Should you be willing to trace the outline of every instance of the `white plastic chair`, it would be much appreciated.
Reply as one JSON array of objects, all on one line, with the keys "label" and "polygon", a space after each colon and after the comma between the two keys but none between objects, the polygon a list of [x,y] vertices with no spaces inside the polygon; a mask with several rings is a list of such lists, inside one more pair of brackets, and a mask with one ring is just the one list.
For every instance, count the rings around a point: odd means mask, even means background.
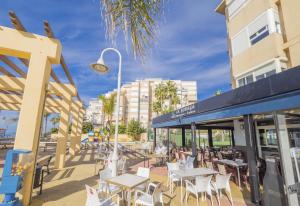
[{"label": "white plastic chair", "polygon": [[176,176],[173,172],[174,171],[178,170],[180,169],[179,164],[179,163],[175,162],[177,163],[167,163],[168,173],[168,180],[167,184],[169,188],[170,193],[173,194],[173,184],[180,181],[180,178]]},{"label": "white plastic chair", "polygon": [[226,175],[227,173],[225,166],[221,164],[217,164],[219,173],[223,175]]},{"label": "white plastic chair", "polygon": [[[148,178],[150,177],[150,170],[149,168],[139,167],[136,174],[138,176]],[[145,191],[144,190],[146,189],[147,185],[146,183],[144,184],[138,185],[136,188],[136,189],[141,190]]]},{"label": "white plastic chair", "polygon": [[163,206],[162,192],[160,190],[160,183],[158,184],[150,183],[148,186],[147,191],[145,192],[138,190],[135,191],[135,199],[134,197],[135,206],[139,205],[150,206],[155,206],[159,203]]},{"label": "white plastic chair", "polygon": [[121,189],[117,186],[108,184],[106,181],[107,179],[112,178],[112,171],[108,168],[105,169],[99,172],[100,179],[99,180],[99,185],[98,192],[101,192],[107,194],[118,193],[120,190]]},{"label": "white plastic chair", "polygon": [[194,163],[195,157],[188,156],[186,161],[185,166],[186,169],[190,169],[194,168]]},{"label": "white plastic chair", "polygon": [[226,190],[225,191],[230,194],[229,195],[230,201],[232,206],[233,205],[232,194],[231,195],[230,181],[231,173],[224,175],[219,175],[221,174],[216,175],[216,181],[211,183],[212,185],[212,190],[216,192],[217,194],[218,200],[222,193],[222,190]]},{"label": "white plastic chair", "polygon": [[125,157],[121,158],[120,161],[119,159],[117,164],[118,174],[124,174],[126,169],[126,165],[127,159]]},{"label": "white plastic chair", "polygon": [[205,195],[205,200],[206,198],[206,194],[210,196],[211,204],[213,206],[212,193],[211,187],[211,183],[212,175],[211,176],[205,177],[201,176],[197,176],[195,182],[196,180],[196,184],[195,185],[191,182],[189,180],[185,180],[186,186],[186,191],[185,200],[187,204],[188,198],[188,197],[191,193],[195,195],[197,200],[197,205],[199,205],[199,198],[198,194],[200,193],[204,193]]},{"label": "white plastic chair", "polygon": [[[106,199],[100,199],[98,195],[97,190],[87,185],[85,185],[87,194],[87,199],[85,205],[86,206],[118,206],[120,201],[119,196],[116,194]],[[114,198],[117,197],[117,203],[113,202],[112,198],[113,199]]]}]

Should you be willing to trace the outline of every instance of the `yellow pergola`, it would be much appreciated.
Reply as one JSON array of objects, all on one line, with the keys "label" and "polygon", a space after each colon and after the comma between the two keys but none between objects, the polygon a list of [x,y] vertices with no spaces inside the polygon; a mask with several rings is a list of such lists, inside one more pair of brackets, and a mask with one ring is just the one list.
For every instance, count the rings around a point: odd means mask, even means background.
[{"label": "yellow pergola", "polygon": [[[84,108],[77,91],[75,84],[67,67],[61,52],[61,45],[59,41],[54,38],[54,35],[48,22],[44,22],[44,27],[46,36],[39,35],[27,32],[15,13],[11,12],[8,14],[15,29],[0,26],[0,60],[5,64],[5,68],[0,66],[0,110],[9,110],[20,111],[16,134],[14,148],[31,150],[33,154],[34,158],[32,166],[26,171],[24,179],[24,186],[22,192],[22,199],[23,205],[29,205],[32,192],[33,180],[39,143],[43,113],[60,113],[60,119],[55,157],[55,168],[59,169],[64,168],[65,164],[67,145],[67,140],[71,141],[69,151],[71,155],[75,155],[80,149],[81,133],[84,112]],[[62,83],[57,76],[52,68],[52,64],[61,64],[69,83]],[[27,67],[27,71],[22,70],[17,64],[10,60],[7,56],[18,58],[25,67]],[[67,128],[72,118],[72,127],[70,136]],[[11,73],[6,66],[15,72]]]}]

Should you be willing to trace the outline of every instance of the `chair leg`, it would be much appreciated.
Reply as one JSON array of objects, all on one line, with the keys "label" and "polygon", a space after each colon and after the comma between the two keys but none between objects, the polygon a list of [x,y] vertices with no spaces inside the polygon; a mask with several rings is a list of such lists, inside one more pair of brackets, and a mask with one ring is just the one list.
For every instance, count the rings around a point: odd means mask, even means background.
[{"label": "chair leg", "polygon": [[220,199],[219,194],[219,190],[216,191],[216,192],[218,204],[218,206],[220,206]]},{"label": "chair leg", "polygon": [[185,197],[185,201],[187,204],[188,198],[189,193],[187,192],[186,191]]},{"label": "chair leg", "polygon": [[231,203],[232,206],[233,206],[233,201],[231,191],[230,190],[228,191]]},{"label": "chair leg", "polygon": [[196,197],[197,199],[197,206],[199,206],[199,197],[197,193]]},{"label": "chair leg", "polygon": [[210,196],[211,206],[213,206],[213,200],[212,195]]}]

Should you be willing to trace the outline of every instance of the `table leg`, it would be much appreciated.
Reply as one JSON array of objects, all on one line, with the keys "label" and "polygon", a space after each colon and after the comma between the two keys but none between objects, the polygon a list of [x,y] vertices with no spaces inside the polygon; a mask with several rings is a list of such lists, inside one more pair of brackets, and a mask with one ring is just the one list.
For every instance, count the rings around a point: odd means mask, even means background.
[{"label": "table leg", "polygon": [[183,203],[183,179],[181,177],[181,203]]},{"label": "table leg", "polygon": [[238,178],[238,182],[239,188],[241,188],[240,175],[239,167],[237,167]]},{"label": "table leg", "polygon": [[131,190],[128,190],[127,201],[127,205],[130,206],[131,204]]}]

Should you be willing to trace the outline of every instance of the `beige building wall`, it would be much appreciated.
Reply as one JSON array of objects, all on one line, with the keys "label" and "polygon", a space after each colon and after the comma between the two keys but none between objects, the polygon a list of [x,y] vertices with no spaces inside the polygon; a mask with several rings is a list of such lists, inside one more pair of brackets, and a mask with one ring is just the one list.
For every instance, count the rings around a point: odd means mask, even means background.
[{"label": "beige building wall", "polygon": [[[125,84],[121,87],[120,110],[119,121],[127,125],[130,120],[134,119],[138,121],[142,124],[144,128],[151,128],[151,122],[153,118],[157,116],[152,110],[152,106],[155,99],[155,94],[154,96],[155,88],[162,82],[166,82],[170,80],[163,80],[158,78],[159,79],[151,79],[137,80],[133,82]],[[179,108],[183,106],[189,105],[197,102],[197,86],[196,81],[191,81],[171,80],[176,83],[179,99],[180,97],[180,104],[176,106]],[[112,91],[104,95],[109,95],[117,90]],[[115,121],[115,113],[112,120]]]},{"label": "beige building wall", "polygon": [[228,47],[231,64],[232,87],[235,88],[269,76],[282,71],[286,69],[300,65],[300,11],[300,1],[296,0],[223,0],[215,10],[225,16],[228,36]]}]

